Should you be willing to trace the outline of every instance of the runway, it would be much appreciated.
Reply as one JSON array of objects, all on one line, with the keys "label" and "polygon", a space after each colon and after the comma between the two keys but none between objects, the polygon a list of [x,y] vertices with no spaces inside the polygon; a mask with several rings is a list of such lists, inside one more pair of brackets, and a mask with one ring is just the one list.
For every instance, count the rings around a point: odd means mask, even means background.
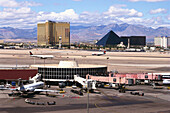
[{"label": "runway", "polygon": [[10,50],[0,49],[0,67],[7,67],[9,66],[16,67],[16,63],[18,66],[29,66],[35,64],[44,64],[44,60],[43,59],[35,58],[30,57],[29,52],[30,50],[34,54],[48,55],[52,55],[56,56],[52,59],[46,59],[45,62],[47,64],[57,64],[62,60],[66,60],[66,61],[70,60],[74,60],[78,62],[78,64],[88,64],[103,65],[107,65],[108,67],[108,71],[116,70],[121,73],[136,73],[147,72],[145,73],[152,72],[159,72],[168,71],[170,66],[170,54],[161,54],[157,52],[152,52],[148,53],[144,52],[106,52],[106,54],[101,56],[92,56],[92,53],[97,52],[103,52],[101,51],[95,51],[75,50],[63,50],[51,49],[45,48],[47,49],[42,49],[22,50]]}]

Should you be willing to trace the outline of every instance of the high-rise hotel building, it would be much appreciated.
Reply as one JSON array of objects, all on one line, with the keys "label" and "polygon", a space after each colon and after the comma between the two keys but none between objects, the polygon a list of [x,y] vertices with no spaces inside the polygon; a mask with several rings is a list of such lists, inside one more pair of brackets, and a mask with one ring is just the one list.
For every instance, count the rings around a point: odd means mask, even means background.
[{"label": "high-rise hotel building", "polygon": [[38,46],[47,46],[52,45],[50,46],[61,45],[70,45],[70,23],[68,22],[57,22],[51,21],[47,21],[44,23],[38,23],[37,26],[37,42]]},{"label": "high-rise hotel building", "polygon": [[170,47],[170,37],[164,36],[160,36],[162,37],[156,37],[154,38],[154,42],[155,46],[166,48]]}]

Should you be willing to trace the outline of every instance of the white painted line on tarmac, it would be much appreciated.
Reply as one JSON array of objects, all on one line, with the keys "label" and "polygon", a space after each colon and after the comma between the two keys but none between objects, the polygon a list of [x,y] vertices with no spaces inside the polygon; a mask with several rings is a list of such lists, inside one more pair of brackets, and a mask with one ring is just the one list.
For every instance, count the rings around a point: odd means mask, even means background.
[{"label": "white painted line on tarmac", "polygon": [[110,65],[123,66],[132,66],[145,67],[170,67],[170,64],[108,64]]},{"label": "white painted line on tarmac", "polygon": [[[16,63],[15,65],[13,64],[0,64],[0,68],[9,68],[7,67],[15,68],[16,67]],[[29,65],[17,65],[18,69],[20,67],[29,67]]]}]

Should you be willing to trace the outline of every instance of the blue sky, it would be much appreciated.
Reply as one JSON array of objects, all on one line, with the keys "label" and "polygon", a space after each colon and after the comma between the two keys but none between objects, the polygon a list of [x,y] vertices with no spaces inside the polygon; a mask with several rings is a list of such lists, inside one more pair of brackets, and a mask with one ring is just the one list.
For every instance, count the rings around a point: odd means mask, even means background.
[{"label": "blue sky", "polygon": [[83,25],[87,26],[98,25],[105,25],[115,23],[119,24],[123,23],[136,24],[140,24],[146,26],[155,28],[160,27],[170,27],[170,0],[0,0],[0,27],[4,27],[27,28],[33,28],[37,26],[37,22],[42,22],[46,20],[61,21],[67,21],[71,23],[71,25]]}]

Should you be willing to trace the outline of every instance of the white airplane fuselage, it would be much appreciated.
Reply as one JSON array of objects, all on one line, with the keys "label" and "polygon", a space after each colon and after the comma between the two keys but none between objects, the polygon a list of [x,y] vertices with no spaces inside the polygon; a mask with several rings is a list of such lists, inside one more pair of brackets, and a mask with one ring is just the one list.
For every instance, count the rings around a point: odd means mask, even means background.
[{"label": "white airplane fuselage", "polygon": [[35,57],[43,59],[52,58],[55,56],[51,55],[34,55],[30,50],[30,55],[31,57]]},{"label": "white airplane fuselage", "polygon": [[30,84],[21,86],[23,87],[18,87],[18,91],[25,92],[34,92],[35,89],[38,89],[43,88],[44,84],[44,82],[40,82],[42,81],[34,83]]},{"label": "white airplane fuselage", "polygon": [[53,58],[55,56],[51,55],[29,55],[32,57],[45,58]]},{"label": "white airplane fuselage", "polygon": [[93,56],[100,56],[106,54],[106,51],[103,51],[103,53],[99,52],[101,53],[92,53]]}]

